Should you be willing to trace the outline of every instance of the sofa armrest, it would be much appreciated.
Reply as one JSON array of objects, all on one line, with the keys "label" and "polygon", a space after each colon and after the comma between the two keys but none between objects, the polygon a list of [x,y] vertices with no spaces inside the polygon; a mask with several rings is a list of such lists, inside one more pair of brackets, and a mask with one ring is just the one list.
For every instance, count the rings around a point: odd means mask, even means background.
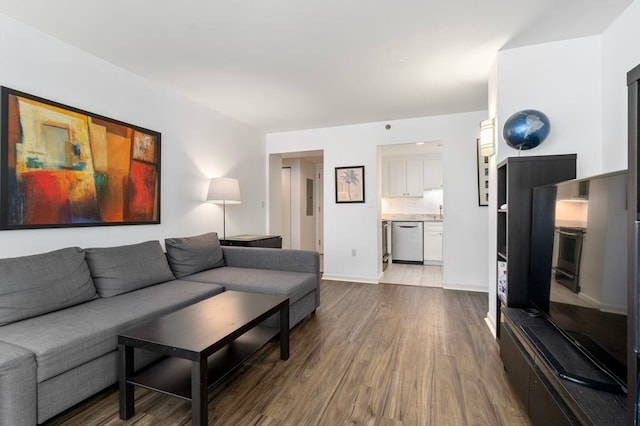
[{"label": "sofa armrest", "polygon": [[23,348],[4,342],[0,342],[0,425],[33,425],[37,423],[37,395],[36,366],[34,354]]},{"label": "sofa armrest", "polygon": [[285,249],[262,248],[227,246],[222,246],[225,266],[264,269],[309,273],[316,275],[316,284],[315,299],[316,307],[320,307],[320,272],[319,253],[314,251]]},{"label": "sofa armrest", "polygon": [[313,273],[319,277],[319,254],[313,251],[286,249],[258,248],[248,247],[223,246],[224,261],[226,266],[265,269]]}]

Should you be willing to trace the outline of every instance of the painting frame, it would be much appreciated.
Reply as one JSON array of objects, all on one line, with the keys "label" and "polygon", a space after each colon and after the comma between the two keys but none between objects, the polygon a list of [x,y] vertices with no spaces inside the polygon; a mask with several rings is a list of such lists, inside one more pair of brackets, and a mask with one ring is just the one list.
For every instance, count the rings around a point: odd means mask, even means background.
[{"label": "painting frame", "polygon": [[365,165],[359,166],[335,167],[335,199],[337,204],[365,203]]},{"label": "painting frame", "polygon": [[0,90],[0,230],[160,224],[161,196],[161,133],[2,86]]},{"label": "painting frame", "polygon": [[483,156],[481,152],[481,140],[477,139],[476,143],[477,153],[477,165],[478,187],[478,206],[489,206],[489,178],[490,156]]}]

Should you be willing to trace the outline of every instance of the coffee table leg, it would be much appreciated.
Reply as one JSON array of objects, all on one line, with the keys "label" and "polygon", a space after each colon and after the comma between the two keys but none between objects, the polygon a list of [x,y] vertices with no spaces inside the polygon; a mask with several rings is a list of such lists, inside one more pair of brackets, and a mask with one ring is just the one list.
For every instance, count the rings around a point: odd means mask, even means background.
[{"label": "coffee table leg", "polygon": [[279,336],[280,344],[281,360],[288,360],[290,355],[289,344],[289,301],[287,300],[285,305],[280,311],[280,332]]},{"label": "coffee table leg", "polygon": [[119,413],[120,419],[125,420],[130,418],[135,415],[134,398],[134,389],[133,385],[127,383],[128,379],[132,377],[134,370],[133,347],[127,346],[123,344],[119,344],[119,369],[118,373],[119,377]]},{"label": "coffee table leg", "polygon": [[193,361],[192,365],[191,380],[192,406],[192,425],[208,425],[208,400],[207,396],[208,384],[208,376],[207,359],[205,358],[198,361]]}]

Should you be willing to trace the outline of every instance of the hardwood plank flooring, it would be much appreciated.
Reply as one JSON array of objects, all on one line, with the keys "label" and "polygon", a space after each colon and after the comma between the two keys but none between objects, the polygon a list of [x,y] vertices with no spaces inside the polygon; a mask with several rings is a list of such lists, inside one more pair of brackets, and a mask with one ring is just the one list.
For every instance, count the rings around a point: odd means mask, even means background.
[{"label": "hardwood plank flooring", "polygon": [[[444,290],[437,288],[381,284],[377,285],[324,281],[321,285],[321,305],[316,314],[306,319],[291,332],[291,359],[281,362],[277,342],[269,343],[221,386],[209,393],[209,425],[529,425],[527,416],[509,384],[500,359],[498,346],[484,323],[487,306],[487,294]],[[136,388],[136,415],[127,422],[119,420],[117,389],[112,387],[50,421],[56,425],[187,425],[191,423],[190,403],[142,389]]]}]

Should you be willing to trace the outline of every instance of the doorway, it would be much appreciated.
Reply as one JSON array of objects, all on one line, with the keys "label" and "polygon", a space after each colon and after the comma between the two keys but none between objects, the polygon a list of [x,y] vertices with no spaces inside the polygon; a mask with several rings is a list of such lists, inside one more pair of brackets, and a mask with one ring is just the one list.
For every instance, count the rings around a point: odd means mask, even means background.
[{"label": "doorway", "polygon": [[[380,247],[381,273],[378,283],[401,284],[419,286],[442,287],[443,263],[443,234],[444,190],[442,169],[443,145],[441,141],[378,146],[378,162],[381,181],[379,197],[381,222],[402,223],[398,228],[408,228],[409,224],[422,226],[417,234],[412,234],[413,248],[409,257],[400,248],[406,248],[408,240],[404,239],[401,247],[394,247],[394,242],[400,245],[400,235],[392,231],[390,247]],[[385,264],[385,254],[389,254],[390,260]]]},{"label": "doorway", "polygon": [[323,246],[324,212],[323,151],[309,151],[291,153],[271,154],[269,161],[270,168],[269,173],[270,179],[269,234],[281,234],[283,238],[283,248],[299,249],[317,251],[322,254]]}]

